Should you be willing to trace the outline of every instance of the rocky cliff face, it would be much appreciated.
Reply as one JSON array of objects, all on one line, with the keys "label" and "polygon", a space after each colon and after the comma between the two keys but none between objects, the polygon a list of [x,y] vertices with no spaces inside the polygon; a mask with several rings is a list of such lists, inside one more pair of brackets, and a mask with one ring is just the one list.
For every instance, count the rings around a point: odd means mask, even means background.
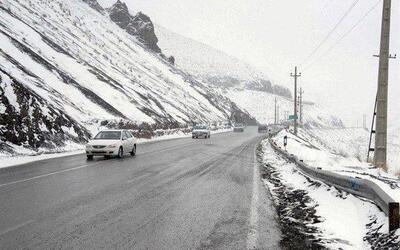
[{"label": "rocky cliff face", "polygon": [[154,26],[150,18],[146,15],[139,11],[136,15],[132,16],[129,12],[127,5],[119,0],[113,5],[108,10],[111,20],[114,22],[120,27],[125,30],[131,35],[134,36],[141,42],[150,49],[157,53],[161,53],[161,49],[157,46],[158,39],[155,33]]},{"label": "rocky cliff face", "polygon": [[[63,146],[65,141],[73,141],[79,143],[85,142],[89,136],[89,132],[77,122],[61,110],[55,107],[15,79],[0,67],[0,141],[4,142],[8,142],[18,146],[35,149],[40,147],[53,148]],[[5,143],[0,143],[0,151],[10,151]]]}]

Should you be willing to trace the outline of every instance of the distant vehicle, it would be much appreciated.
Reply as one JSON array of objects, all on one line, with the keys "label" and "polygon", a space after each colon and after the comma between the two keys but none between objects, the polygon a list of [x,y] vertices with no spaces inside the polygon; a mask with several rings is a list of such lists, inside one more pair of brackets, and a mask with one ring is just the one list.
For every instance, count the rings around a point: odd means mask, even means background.
[{"label": "distant vehicle", "polygon": [[218,128],[217,124],[211,124],[210,129],[212,131],[216,131]]},{"label": "distant vehicle", "polygon": [[222,127],[225,129],[231,129],[231,124],[227,122],[226,122],[224,123],[223,123]]},{"label": "distant vehicle", "polygon": [[233,130],[235,132],[244,132],[245,126],[243,124],[239,123],[237,124],[235,124]]},{"label": "distant vehicle", "polygon": [[262,124],[261,123],[258,127],[258,132],[261,133],[265,133],[269,132],[269,130],[268,125]]},{"label": "distant vehicle", "polygon": [[133,157],[136,153],[136,146],[137,142],[135,138],[130,131],[126,130],[103,130],[96,135],[86,146],[86,154],[88,160],[92,160],[94,156],[104,156],[105,158],[109,158],[112,156],[116,156],[121,159],[125,154],[129,153]]},{"label": "distant vehicle", "polygon": [[192,134],[192,138],[210,138],[210,129],[208,125],[197,125],[193,127]]}]

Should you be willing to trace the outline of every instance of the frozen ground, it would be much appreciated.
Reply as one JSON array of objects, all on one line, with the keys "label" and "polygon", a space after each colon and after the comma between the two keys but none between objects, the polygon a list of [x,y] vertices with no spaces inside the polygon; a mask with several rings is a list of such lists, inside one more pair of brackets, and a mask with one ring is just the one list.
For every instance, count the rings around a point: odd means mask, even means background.
[{"label": "frozen ground", "polygon": [[[68,142],[65,147],[59,148],[55,150],[47,151],[42,150],[38,152],[30,151],[32,150],[22,148],[17,151],[22,153],[20,155],[0,154],[0,168],[9,167],[27,163],[47,159],[62,157],[72,155],[85,153],[84,149],[84,145],[70,142]],[[144,139],[142,138],[138,139],[138,144],[164,140],[168,140],[181,138],[190,137],[192,133],[185,133],[179,130],[178,132],[148,139]],[[219,129],[221,130],[211,131],[211,134],[224,133],[233,131],[230,129]]]},{"label": "frozen ground", "polygon": [[400,231],[387,235],[388,228],[387,217],[375,205],[368,201],[360,199],[350,194],[342,192],[319,182],[311,180],[300,173],[294,164],[289,163],[274,152],[266,139],[262,144],[260,158],[264,182],[272,194],[281,223],[283,235],[281,245],[289,249],[321,249],[325,248],[334,249],[398,249]]}]

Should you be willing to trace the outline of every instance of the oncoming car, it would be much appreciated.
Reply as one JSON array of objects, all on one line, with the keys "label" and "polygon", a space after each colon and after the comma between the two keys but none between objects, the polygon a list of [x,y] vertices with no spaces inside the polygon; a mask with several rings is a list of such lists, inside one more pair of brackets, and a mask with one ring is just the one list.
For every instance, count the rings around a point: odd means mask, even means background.
[{"label": "oncoming car", "polygon": [[133,157],[136,153],[136,140],[130,131],[126,130],[103,130],[96,135],[86,146],[86,154],[88,160],[92,160],[94,156],[103,156],[109,158],[112,156],[116,156],[121,159],[125,154],[129,153]]},{"label": "oncoming car", "polygon": [[210,129],[208,125],[197,125],[193,127],[192,134],[192,138],[210,138]]}]

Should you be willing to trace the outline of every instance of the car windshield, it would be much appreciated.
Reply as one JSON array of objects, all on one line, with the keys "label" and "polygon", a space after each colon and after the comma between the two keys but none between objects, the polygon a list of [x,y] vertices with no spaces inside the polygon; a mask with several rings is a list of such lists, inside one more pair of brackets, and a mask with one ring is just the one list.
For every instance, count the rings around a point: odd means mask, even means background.
[{"label": "car windshield", "polygon": [[194,126],[194,130],[203,130],[207,129],[207,126],[201,125],[196,125],[198,126]]},{"label": "car windshield", "polygon": [[103,132],[99,132],[94,138],[96,140],[119,140],[121,137],[121,132],[119,131],[101,131]]}]

